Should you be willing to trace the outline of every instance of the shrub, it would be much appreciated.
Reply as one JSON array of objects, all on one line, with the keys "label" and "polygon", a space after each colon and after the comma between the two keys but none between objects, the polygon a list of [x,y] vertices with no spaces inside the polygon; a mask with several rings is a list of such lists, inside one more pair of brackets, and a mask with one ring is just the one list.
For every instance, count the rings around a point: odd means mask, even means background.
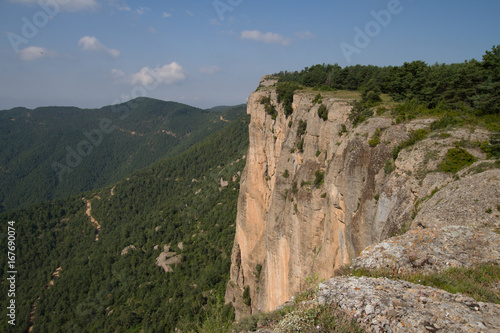
[{"label": "shrub", "polygon": [[304,152],[304,138],[302,138],[297,144],[297,148],[299,152]]},{"label": "shrub", "polygon": [[440,133],[439,136],[440,139],[445,139],[451,137],[451,134],[449,133]]},{"label": "shrub", "polygon": [[440,165],[440,170],[444,172],[448,172],[455,173],[463,168],[472,164],[477,160],[476,158],[465,150],[461,148],[450,148],[447,153],[445,159]]},{"label": "shrub", "polygon": [[250,306],[251,304],[250,291],[250,287],[248,286],[246,286],[244,290],[242,298],[243,298],[243,302],[245,305]]},{"label": "shrub", "polygon": [[387,110],[388,109],[382,106],[379,106],[376,110],[376,114],[379,115],[380,115],[384,114]]},{"label": "shrub", "polygon": [[391,111],[392,115],[395,116],[396,122],[398,124],[403,122],[409,120],[416,118],[416,116],[430,113],[429,112],[429,109],[424,106],[424,105],[419,103],[414,97],[412,100],[408,100],[403,104],[399,105]]},{"label": "shrub", "polygon": [[297,310],[287,314],[276,326],[274,330],[276,332],[290,333],[301,332],[306,332],[313,331],[315,327],[314,324],[314,318],[307,313],[311,310],[306,312],[301,310]]},{"label": "shrub", "polygon": [[457,118],[447,113],[446,115],[439,119],[433,122],[430,127],[432,129],[430,130],[444,129],[457,125],[461,123],[460,119]]},{"label": "shrub", "polygon": [[371,147],[375,147],[380,143],[380,139],[382,131],[381,129],[377,128],[374,134],[370,140],[369,139],[369,144]]},{"label": "shrub", "polygon": [[255,275],[257,279],[259,279],[261,274],[262,269],[262,265],[261,264],[257,264],[256,267],[256,273]]},{"label": "shrub", "polygon": [[283,173],[283,176],[286,180],[289,176],[289,172],[287,168]]},{"label": "shrub", "polygon": [[221,301],[214,305],[212,305],[209,309],[207,318],[204,320],[202,325],[198,324],[197,332],[202,333],[227,333],[231,332],[232,322],[234,318],[234,308],[229,312],[224,305],[223,301]]},{"label": "shrub", "polygon": [[305,121],[301,119],[299,122],[297,132],[297,136],[300,137],[306,133],[307,125],[307,121]]},{"label": "shrub", "polygon": [[391,173],[395,170],[395,166],[394,165],[391,161],[387,160],[386,159],[384,166],[384,171],[386,175],[390,174]]},{"label": "shrub", "polygon": [[499,159],[500,157],[500,132],[491,135],[489,143],[485,142],[480,145],[481,150],[485,153],[487,154],[487,158],[494,158]]},{"label": "shrub", "polygon": [[398,157],[400,151],[405,148],[414,145],[415,143],[424,139],[428,133],[428,130],[424,129],[417,129],[419,130],[412,131],[409,136],[409,138],[397,146],[394,147],[392,151],[392,155],[394,160]]},{"label": "shrub", "polygon": [[274,105],[272,105],[271,99],[269,96],[265,96],[261,98],[260,103],[260,104],[264,105],[266,113],[267,112],[270,116],[271,114],[272,119],[275,120],[278,114],[278,113]]},{"label": "shrub", "polygon": [[341,124],[341,129],[338,133],[339,136],[342,136],[343,133],[347,133],[347,129],[345,124]]},{"label": "shrub", "polygon": [[270,328],[274,328],[273,332],[287,333],[304,332],[350,332],[354,333],[361,332],[365,332],[358,325],[354,319],[333,305],[318,305],[311,307],[296,305],[288,309],[286,314],[279,316],[272,316],[276,319],[272,322],[268,321],[266,326]]},{"label": "shrub", "polygon": [[263,96],[260,101],[260,104],[265,105],[265,104],[269,104],[271,103],[271,99],[270,96]]},{"label": "shrub", "polygon": [[324,182],[324,177],[325,173],[324,171],[316,170],[315,175],[314,185],[318,186],[318,187],[322,185]]},{"label": "shrub", "polygon": [[371,107],[374,106],[382,101],[379,94],[377,92],[373,91],[369,91],[365,94],[363,94],[362,102],[364,102],[367,106]]},{"label": "shrub", "polygon": [[315,97],[312,102],[314,104],[321,104],[322,102],[322,97],[320,93],[318,93]]},{"label": "shrub", "polygon": [[328,111],[327,107],[323,104],[322,103],[318,109],[318,115],[319,115],[321,119],[326,120],[328,119]]},{"label": "shrub", "polygon": [[301,181],[300,187],[308,186],[312,184],[312,183],[311,181],[307,181],[303,180],[304,181]]},{"label": "shrub", "polygon": [[295,90],[300,88],[299,83],[291,81],[293,82],[279,82],[276,88],[278,103],[282,103],[285,113],[287,117],[293,113],[293,106],[292,108],[293,98]]},{"label": "shrub", "polygon": [[353,107],[350,114],[349,114],[348,118],[352,123],[354,128],[355,127],[373,115],[373,110],[364,103],[361,101],[356,101],[358,102],[354,102]]}]

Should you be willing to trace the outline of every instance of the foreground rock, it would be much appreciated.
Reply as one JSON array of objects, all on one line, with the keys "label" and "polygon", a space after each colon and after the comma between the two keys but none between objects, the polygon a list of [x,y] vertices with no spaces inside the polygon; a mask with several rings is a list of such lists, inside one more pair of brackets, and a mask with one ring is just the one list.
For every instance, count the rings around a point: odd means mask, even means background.
[{"label": "foreground rock", "polygon": [[389,269],[401,274],[420,272],[425,273],[439,272],[451,267],[470,267],[482,264],[500,264],[500,235],[486,229],[476,227],[454,226],[413,230],[401,236],[391,238],[374,246],[366,248],[352,263],[352,267],[358,269]]},{"label": "foreground rock", "polygon": [[320,284],[316,301],[322,304],[334,304],[347,313],[355,317],[357,322],[371,332],[500,332],[500,305],[489,303],[477,302],[473,299],[459,294],[452,294],[442,290],[398,280],[390,280],[385,278],[347,277],[337,277]]}]

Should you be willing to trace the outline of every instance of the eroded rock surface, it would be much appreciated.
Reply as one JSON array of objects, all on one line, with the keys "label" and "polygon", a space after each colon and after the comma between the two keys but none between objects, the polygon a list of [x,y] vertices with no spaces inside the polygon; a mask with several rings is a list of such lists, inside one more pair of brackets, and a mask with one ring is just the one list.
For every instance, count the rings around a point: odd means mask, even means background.
[{"label": "eroded rock surface", "polygon": [[413,224],[413,228],[424,227],[435,227],[449,225],[458,225],[488,227],[500,227],[500,212],[497,207],[500,205],[500,169],[487,170],[477,174],[467,174],[469,170],[484,162],[477,162],[474,166],[459,173],[460,179],[448,184],[423,204]]},{"label": "eroded rock surface", "polygon": [[173,272],[171,265],[176,264],[176,265],[181,263],[182,261],[182,255],[177,255],[176,252],[170,252],[170,245],[166,245],[164,246],[164,250],[156,259],[156,263],[159,267],[163,268],[165,272]]},{"label": "eroded rock surface", "polygon": [[400,280],[390,280],[385,278],[345,277],[337,277],[320,284],[318,295],[316,300],[320,303],[334,304],[356,318],[357,322],[371,332],[500,332],[500,305],[478,302],[461,294],[451,294],[445,291]]},{"label": "eroded rock surface", "polygon": [[391,238],[376,245],[366,248],[359,257],[353,260],[352,268],[377,269],[389,269],[401,274],[440,272],[451,267],[473,267],[483,264],[495,264],[500,265],[500,235],[484,228],[459,226],[447,226],[449,227],[412,230],[401,236]]}]

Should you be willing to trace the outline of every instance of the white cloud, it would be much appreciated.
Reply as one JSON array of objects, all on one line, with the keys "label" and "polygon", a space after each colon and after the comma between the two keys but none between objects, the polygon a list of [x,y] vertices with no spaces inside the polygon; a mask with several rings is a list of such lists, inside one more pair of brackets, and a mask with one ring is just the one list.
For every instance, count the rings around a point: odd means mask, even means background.
[{"label": "white cloud", "polygon": [[[62,1],[58,0],[50,3],[50,7],[57,11],[62,10],[75,12],[76,11],[95,9],[99,7],[97,0],[66,0]],[[27,5],[38,5],[39,0],[9,0],[12,2]],[[58,5],[56,7],[54,3]]]},{"label": "white cloud", "polygon": [[120,11],[131,11],[131,8],[127,5],[125,4],[121,5],[119,4],[115,7]]},{"label": "white cloud", "polygon": [[219,26],[222,25],[220,21],[217,19],[213,18],[212,19],[211,18],[209,22],[211,25],[215,25]]},{"label": "white cloud", "polygon": [[109,6],[115,8],[120,11],[131,11],[131,9],[129,5],[124,1],[120,0],[109,0]]},{"label": "white cloud", "polygon": [[276,33],[270,32],[264,33],[260,31],[256,30],[250,31],[246,30],[246,31],[241,32],[241,39],[248,39],[260,42],[264,42],[270,44],[274,44],[289,45],[291,44],[291,40],[280,35]]},{"label": "white cloud", "polygon": [[143,67],[138,73],[132,74],[130,82],[133,84],[151,85],[157,83],[167,84],[171,84],[182,81],[186,79],[186,74],[183,69],[181,65],[176,62],[171,63],[160,67],[156,67],[151,69],[147,67]]},{"label": "white cloud", "polygon": [[126,75],[123,71],[116,69],[112,69],[111,72],[112,76],[113,75],[115,83],[126,82],[127,80]]},{"label": "white cloud", "polygon": [[162,16],[163,18],[167,18],[172,16],[173,15],[167,12],[163,12]]},{"label": "white cloud", "polygon": [[101,52],[106,53],[111,56],[113,57],[117,57],[120,55],[120,51],[116,49],[114,49],[108,48],[101,43],[99,41],[96,37],[90,36],[84,36],[78,41],[78,45],[82,47],[83,50]]},{"label": "white cloud", "polygon": [[205,74],[211,75],[216,73],[220,71],[220,68],[218,66],[212,65],[214,66],[209,66],[200,68],[199,71],[200,73]]},{"label": "white cloud", "polygon": [[41,58],[48,57],[52,57],[56,56],[56,52],[47,50],[46,48],[34,46],[31,46],[26,48],[19,51],[19,55],[22,60],[27,61],[33,61]]},{"label": "white cloud", "polygon": [[149,31],[153,34],[156,34],[157,32],[157,30],[153,27],[149,27]]},{"label": "white cloud", "polygon": [[309,31],[299,31],[301,32],[296,32],[295,35],[297,38],[305,40],[316,39],[316,35]]},{"label": "white cloud", "polygon": [[151,10],[147,7],[141,7],[143,6],[139,7],[140,8],[136,9],[136,12],[140,15],[142,15],[146,12],[144,11],[148,11]]}]

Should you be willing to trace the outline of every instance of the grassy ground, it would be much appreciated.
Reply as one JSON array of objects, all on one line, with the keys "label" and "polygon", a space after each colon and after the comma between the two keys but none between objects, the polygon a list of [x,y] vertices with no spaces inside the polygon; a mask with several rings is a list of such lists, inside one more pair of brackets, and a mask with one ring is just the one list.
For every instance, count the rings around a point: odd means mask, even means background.
[{"label": "grassy ground", "polygon": [[239,332],[255,331],[262,328],[271,329],[277,332],[287,333],[296,332],[317,332],[360,333],[364,332],[353,319],[340,310],[333,305],[307,305],[296,302],[292,305],[288,305],[272,312],[266,313],[259,313],[245,318],[238,323],[234,325],[233,330]]},{"label": "grassy ground", "polygon": [[325,91],[321,91],[313,88],[306,87],[301,89],[301,91],[311,93],[317,94],[320,93],[323,97],[330,98],[335,98],[349,100],[360,99],[361,97],[361,92],[357,91],[343,90]]},{"label": "grassy ground", "polygon": [[388,270],[355,270],[347,267],[340,269],[337,273],[342,275],[366,276],[371,277],[386,277],[392,279],[399,279],[415,283],[442,289],[452,293],[460,293],[473,298],[479,301],[500,304],[500,265],[486,264],[475,268],[451,268],[440,273],[426,274],[401,274]]}]

